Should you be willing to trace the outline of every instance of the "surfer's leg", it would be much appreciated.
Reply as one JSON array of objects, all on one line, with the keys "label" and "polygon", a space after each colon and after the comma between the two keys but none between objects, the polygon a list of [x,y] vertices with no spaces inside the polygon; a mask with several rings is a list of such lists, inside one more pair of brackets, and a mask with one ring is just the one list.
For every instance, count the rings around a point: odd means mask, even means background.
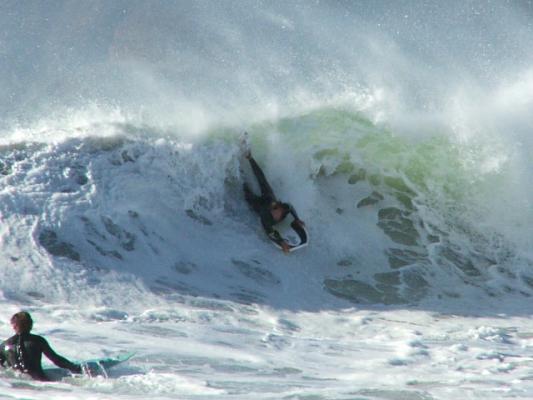
[{"label": "surfer's leg", "polygon": [[275,201],[275,197],[273,191],[268,182],[262,170],[251,155],[248,159],[258,182],[261,190],[261,196],[265,199],[271,199],[271,201]]},{"label": "surfer's leg", "polygon": [[255,195],[250,189],[248,185],[245,182],[243,185],[243,189],[245,197],[245,199],[255,212],[259,213],[260,210],[263,202],[263,199],[259,196]]}]

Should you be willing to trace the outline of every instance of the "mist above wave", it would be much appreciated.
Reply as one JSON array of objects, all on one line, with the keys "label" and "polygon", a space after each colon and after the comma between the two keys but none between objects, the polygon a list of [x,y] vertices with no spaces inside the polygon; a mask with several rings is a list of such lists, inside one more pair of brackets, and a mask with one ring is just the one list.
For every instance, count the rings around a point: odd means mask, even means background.
[{"label": "mist above wave", "polygon": [[399,2],[384,2],[372,4],[352,4],[340,1],[324,4],[299,1],[288,4],[282,2],[254,3],[235,1],[220,3],[207,2],[179,3],[158,2],[136,3],[121,1],[110,3],[96,1],[80,4],[65,1],[33,4],[4,3],[0,15],[3,31],[0,46],[2,86],[6,95],[2,97],[2,116],[25,120],[36,120],[62,107],[80,108],[91,102],[118,106],[123,110],[144,114],[151,124],[180,125],[197,132],[223,121],[241,123],[282,114],[344,95],[367,93],[379,99],[373,112],[378,119],[407,123],[406,116],[430,120],[455,105],[461,107],[462,94],[489,96],[500,87],[520,82],[529,71],[531,32],[527,17],[530,11],[526,5],[478,2],[443,4],[439,2],[426,2],[422,8]]}]

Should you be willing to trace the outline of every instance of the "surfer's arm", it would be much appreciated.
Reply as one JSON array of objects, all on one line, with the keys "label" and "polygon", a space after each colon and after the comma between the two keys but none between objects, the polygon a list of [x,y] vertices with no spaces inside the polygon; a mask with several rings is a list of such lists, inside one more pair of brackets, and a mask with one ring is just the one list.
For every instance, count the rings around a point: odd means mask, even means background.
[{"label": "surfer's arm", "polygon": [[276,243],[280,245],[284,240],[277,230],[274,229],[272,224],[266,219],[268,218],[261,218],[261,222],[266,233],[270,239],[271,240]]},{"label": "surfer's arm", "polygon": [[293,217],[297,224],[302,225],[304,225],[303,221],[299,219],[299,218],[296,211],[293,206],[289,203],[289,212]]},{"label": "surfer's arm", "polygon": [[58,367],[70,370],[71,372],[78,373],[82,372],[81,366],[72,362],[61,356],[55,352],[44,338],[40,338],[42,339],[41,343],[43,354]]},{"label": "surfer's arm", "polygon": [[2,342],[1,346],[0,344],[0,366],[2,366],[2,368],[7,360],[3,350],[5,347],[5,342]]},{"label": "surfer's arm", "polygon": [[273,226],[268,218],[261,217],[261,221],[264,229],[270,240],[277,244],[282,248],[284,252],[288,252],[289,250],[289,246],[285,239],[281,236],[279,232],[273,228]]},{"label": "surfer's arm", "polygon": [[261,197],[266,198],[272,201],[276,199],[275,198],[273,191],[264,174],[262,170],[254,159],[251,155],[248,159],[253,172],[259,184],[261,191]]},{"label": "surfer's arm", "polygon": [[270,239],[271,240],[276,243],[280,245],[285,242],[285,241],[281,235],[280,236],[279,232],[273,229],[271,230],[273,231],[267,233]]},{"label": "surfer's arm", "polygon": [[278,231],[274,230],[272,230],[272,232],[268,234],[269,238],[274,242],[280,246],[282,248],[283,252],[288,253],[290,249],[289,245],[286,241],[279,233]]},{"label": "surfer's arm", "polygon": [[274,229],[275,222],[273,220],[269,210],[263,209],[261,213],[260,212],[261,221],[263,228],[271,241],[272,241],[282,248],[285,253],[289,253],[290,247],[286,240],[284,239],[278,231]]}]

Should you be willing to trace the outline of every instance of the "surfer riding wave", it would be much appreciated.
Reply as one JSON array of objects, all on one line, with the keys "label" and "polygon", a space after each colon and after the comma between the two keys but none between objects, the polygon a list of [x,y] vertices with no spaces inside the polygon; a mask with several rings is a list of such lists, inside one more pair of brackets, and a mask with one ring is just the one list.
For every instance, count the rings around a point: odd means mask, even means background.
[{"label": "surfer riding wave", "polygon": [[263,228],[271,240],[280,247],[286,253],[290,252],[291,247],[287,240],[283,238],[274,226],[284,220],[290,213],[294,219],[291,225],[295,231],[302,230],[304,226],[304,222],[300,220],[294,208],[291,204],[279,201],[276,197],[262,170],[251,155],[251,151],[247,149],[244,155],[248,161],[260,187],[261,195],[255,195],[246,183],[243,184],[245,199],[251,207],[260,217]]}]

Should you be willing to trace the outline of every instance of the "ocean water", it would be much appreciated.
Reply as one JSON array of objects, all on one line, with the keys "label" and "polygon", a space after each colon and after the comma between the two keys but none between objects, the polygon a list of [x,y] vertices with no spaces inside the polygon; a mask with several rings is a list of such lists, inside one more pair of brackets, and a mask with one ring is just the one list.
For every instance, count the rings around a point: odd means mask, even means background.
[{"label": "ocean water", "polygon": [[[533,293],[532,120],[533,91],[531,4],[527,2],[292,1],[287,2],[4,1],[0,9],[0,337],[11,337],[10,316],[22,308],[33,313],[36,333],[44,335],[59,353],[75,361],[135,352],[133,359],[108,371],[108,377],[68,377],[59,382],[40,383],[9,370],[0,370],[0,399],[213,399],[314,399],[400,400],[533,398],[533,328],[531,300]],[[252,150],[279,198],[292,203],[308,227],[311,245],[287,256],[272,246],[243,197],[239,140],[248,131]]]}]

